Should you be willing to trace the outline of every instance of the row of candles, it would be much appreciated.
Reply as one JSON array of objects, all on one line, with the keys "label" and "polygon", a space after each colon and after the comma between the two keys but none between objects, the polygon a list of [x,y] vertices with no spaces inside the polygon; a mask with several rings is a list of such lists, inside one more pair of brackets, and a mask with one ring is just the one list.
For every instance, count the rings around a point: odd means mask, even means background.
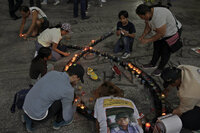
[{"label": "row of candles", "polygon": [[[105,59],[109,59],[118,63],[118,65],[120,65],[124,67],[124,68],[128,70],[138,78],[141,79],[141,83],[145,85],[149,85],[147,86],[154,91],[151,92],[156,93],[156,95],[154,95],[157,101],[155,107],[156,105],[157,112],[159,117],[161,115],[166,115],[165,100],[165,95],[161,93],[161,89],[160,88],[154,80],[152,77],[151,79],[151,77],[136,66],[129,62],[128,63],[120,60],[120,58],[113,56],[107,53],[101,53],[100,51],[96,50],[93,49],[93,45],[94,46],[99,42],[112,35],[112,33],[110,33],[105,36],[102,37],[98,40],[91,40],[91,41],[87,47],[71,46],[67,46],[70,48],[76,49],[82,51],[78,54],[75,54],[69,61],[66,65],[64,69],[64,71],[67,71],[72,64],[75,63],[85,54],[89,52],[89,53],[93,53],[100,56],[105,57]],[[86,106],[82,103],[78,104],[76,106],[83,110],[87,109],[86,108]],[[150,123],[147,123],[146,126],[149,127]]]}]

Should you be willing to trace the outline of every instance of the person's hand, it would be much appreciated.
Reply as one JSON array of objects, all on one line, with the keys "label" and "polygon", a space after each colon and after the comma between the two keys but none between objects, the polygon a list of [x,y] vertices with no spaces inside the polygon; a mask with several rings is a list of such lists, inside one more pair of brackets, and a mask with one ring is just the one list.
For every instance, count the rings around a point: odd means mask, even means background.
[{"label": "person's hand", "polygon": [[167,97],[169,93],[169,89],[167,88],[165,88],[162,93],[166,96],[164,97]]},{"label": "person's hand", "polygon": [[173,110],[172,114],[174,114],[180,116],[182,114],[179,108],[177,108]]},{"label": "person's hand", "polygon": [[67,56],[71,55],[69,54],[71,53],[65,53],[62,55]]},{"label": "person's hand", "polygon": [[149,43],[149,40],[144,38],[143,39],[142,38],[140,42],[143,44],[145,44]]},{"label": "person's hand", "polygon": [[19,36],[21,38],[25,37],[24,36],[24,34],[20,33]]},{"label": "person's hand", "polygon": [[73,105],[77,106],[77,105],[81,104],[81,98],[77,96],[74,98],[74,100]]},{"label": "person's hand", "polygon": [[23,40],[24,38],[26,40],[28,36],[27,34],[23,34],[22,38],[23,36]]},{"label": "person's hand", "polygon": [[143,40],[144,38],[143,34],[142,36],[139,37],[139,41]]}]

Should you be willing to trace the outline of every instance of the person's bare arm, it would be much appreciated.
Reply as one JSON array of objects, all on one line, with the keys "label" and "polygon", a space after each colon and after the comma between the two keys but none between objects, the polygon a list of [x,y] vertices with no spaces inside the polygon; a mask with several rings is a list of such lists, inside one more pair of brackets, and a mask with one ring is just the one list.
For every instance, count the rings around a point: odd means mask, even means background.
[{"label": "person's bare arm", "polygon": [[165,35],[166,31],[166,24],[164,24],[164,25],[159,28],[158,28],[154,31],[156,31],[156,34],[150,38],[145,38],[141,40],[141,43],[144,44],[156,41],[163,37]]},{"label": "person's bare arm", "polygon": [[35,27],[37,19],[38,19],[38,12],[37,11],[33,11],[32,14],[32,23],[28,30],[26,34],[27,36],[32,32]]},{"label": "person's bare arm", "polygon": [[148,22],[146,20],[145,22],[145,27],[142,35],[140,36],[139,40],[142,40],[151,30],[151,29]]},{"label": "person's bare arm", "polygon": [[58,44],[54,43],[53,44],[52,49],[58,53],[63,55],[64,56],[69,56],[71,54],[69,53],[68,53],[61,51],[57,48]]},{"label": "person's bare arm", "polygon": [[[22,21],[20,28],[19,34],[22,35],[25,23],[26,23],[26,18],[24,17],[23,16]],[[20,37],[21,37],[21,36],[20,35]]]},{"label": "person's bare arm", "polygon": [[121,30],[117,30],[116,33],[117,37],[118,36],[121,34]]}]

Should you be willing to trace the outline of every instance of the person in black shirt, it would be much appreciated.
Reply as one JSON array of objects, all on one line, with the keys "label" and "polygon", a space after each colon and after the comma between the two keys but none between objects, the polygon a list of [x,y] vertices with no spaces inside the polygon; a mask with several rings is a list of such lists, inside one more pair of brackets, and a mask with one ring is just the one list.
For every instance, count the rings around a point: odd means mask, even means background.
[{"label": "person in black shirt", "polygon": [[31,63],[30,70],[29,74],[31,79],[33,79],[33,81],[37,81],[38,78],[44,76],[47,72],[47,59],[48,61],[51,57],[51,49],[47,47],[41,47],[39,50],[38,55],[33,59]]},{"label": "person in black shirt", "polygon": [[119,12],[118,16],[120,20],[117,24],[117,33],[116,31],[117,36],[121,36],[120,38],[115,45],[114,49],[114,53],[120,52],[120,51],[124,49],[125,50],[122,56],[123,59],[124,57],[124,59],[129,57],[130,55],[131,50],[132,52],[132,46],[134,41],[135,33],[136,32],[134,24],[129,21],[128,18],[128,12],[124,10],[123,10]]}]

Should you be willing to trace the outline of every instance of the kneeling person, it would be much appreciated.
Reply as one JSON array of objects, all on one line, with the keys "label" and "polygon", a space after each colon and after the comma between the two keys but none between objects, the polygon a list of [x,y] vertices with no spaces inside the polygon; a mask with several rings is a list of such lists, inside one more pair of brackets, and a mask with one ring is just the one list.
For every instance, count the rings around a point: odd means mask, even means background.
[{"label": "kneeling person", "polygon": [[77,64],[73,64],[68,70],[69,71],[65,72],[52,71],[43,76],[32,88],[27,94],[24,102],[23,109],[25,113],[24,115],[24,119],[26,123],[26,127],[27,131],[32,131],[32,122],[33,120],[38,121],[46,120],[52,117],[52,116],[56,116],[56,120],[53,125],[53,129],[58,129],[62,126],[67,125],[71,123],[73,119],[73,116],[76,110],[76,106],[73,104],[74,98],[74,90],[73,85],[76,85],[80,79],[83,83],[84,82],[83,77],[85,72],[83,67],[81,65]]}]

